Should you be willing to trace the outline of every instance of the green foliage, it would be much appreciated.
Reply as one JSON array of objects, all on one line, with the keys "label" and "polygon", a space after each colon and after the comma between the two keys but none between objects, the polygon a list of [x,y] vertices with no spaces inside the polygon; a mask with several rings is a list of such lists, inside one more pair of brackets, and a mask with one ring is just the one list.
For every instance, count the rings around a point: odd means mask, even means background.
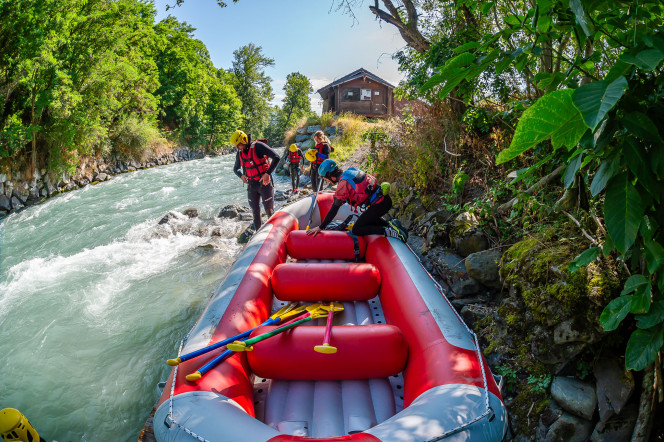
[{"label": "green foliage", "polygon": [[533,393],[540,394],[544,394],[550,386],[552,381],[552,378],[550,374],[539,376],[529,375],[527,381],[530,389]]},{"label": "green foliage", "polygon": [[[664,59],[664,4],[658,0],[642,0],[635,9],[631,3],[617,3],[606,0],[591,2],[553,0],[530,6],[526,3],[518,6],[504,2],[461,2],[477,13],[493,10],[503,19],[503,25],[459,49],[456,56],[447,60],[424,86],[423,91],[435,87],[442,98],[458,85],[474,80],[483,72],[513,69],[521,74],[530,96],[538,99],[523,113],[510,146],[496,157],[498,164],[510,161],[526,151],[550,141],[554,154],[550,159],[569,162],[564,179],[566,186],[571,186],[577,173],[592,182],[590,188],[592,196],[604,198],[604,218],[608,235],[604,249],[605,254],[614,250],[630,265],[633,276],[627,281],[622,295],[607,306],[601,316],[601,321],[606,330],[613,330],[630,314],[640,317],[648,314],[664,288],[664,233],[660,224],[664,184],[664,154],[662,150],[664,121],[664,76],[661,66]],[[633,331],[626,349],[626,367],[640,370],[653,361],[662,344],[662,317],[656,315],[640,323],[649,327]],[[572,267],[577,268],[598,254],[597,248],[578,256]]]},{"label": "green foliage", "polygon": [[485,108],[471,107],[466,111],[462,117],[462,123],[466,126],[467,130],[475,132],[481,135],[487,135],[491,130],[492,122]]},{"label": "green foliage", "polygon": [[495,368],[496,373],[502,376],[504,380],[505,384],[509,390],[513,391],[518,384],[519,380],[518,379],[516,370],[505,365],[500,365]]},{"label": "green foliage", "polygon": [[299,72],[295,72],[288,75],[283,89],[285,94],[281,108],[277,107],[271,110],[268,126],[265,131],[265,135],[271,143],[283,143],[287,131],[295,127],[304,118],[312,117],[311,105],[308,95],[314,91],[308,78]]},{"label": "green foliage", "polygon": [[159,102],[159,116],[162,126],[175,132],[184,141],[192,144],[212,146],[226,144],[229,136],[241,123],[241,102],[232,84],[233,76],[213,66],[207,49],[203,43],[193,37],[194,28],[170,16],[155,25],[156,41],[155,58],[159,73],[160,86],[156,92]]},{"label": "green foliage", "polygon": [[469,181],[469,177],[464,171],[460,169],[454,176],[452,182],[452,191],[455,196],[459,196],[462,194],[464,186]]},{"label": "green foliage", "polygon": [[29,139],[27,130],[18,114],[8,115],[5,121],[5,125],[0,132],[0,157],[7,157],[11,158],[16,153],[21,151],[28,141]]},{"label": "green foliage", "polygon": [[80,156],[104,152],[110,144],[110,136],[116,124],[131,115],[150,121],[157,103],[152,93],[157,87],[156,67],[151,56],[151,45],[154,39],[153,23],[154,11],[152,5],[136,0],[94,0],[87,2],[42,0],[34,2],[0,2],[0,32],[4,43],[0,48],[0,84],[4,113],[0,114],[0,124],[4,141],[2,149],[16,158],[31,156],[31,167],[67,167]]},{"label": "green foliage", "polygon": [[271,85],[271,78],[265,74],[264,69],[274,65],[274,60],[264,55],[260,46],[250,43],[233,52],[234,57],[231,70],[234,75],[233,84],[242,103],[242,112],[244,119],[242,127],[245,132],[250,133],[256,138],[262,135],[269,122],[270,107],[269,103],[274,97]]}]

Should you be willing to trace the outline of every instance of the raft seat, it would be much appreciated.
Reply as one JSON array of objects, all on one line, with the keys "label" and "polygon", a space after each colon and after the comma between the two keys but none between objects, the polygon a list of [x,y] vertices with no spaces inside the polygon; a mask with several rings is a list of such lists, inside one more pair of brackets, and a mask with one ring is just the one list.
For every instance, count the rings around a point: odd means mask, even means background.
[{"label": "raft seat", "polygon": [[[354,380],[384,378],[398,374],[404,369],[408,352],[407,343],[399,328],[392,325],[374,324],[372,325],[354,325],[334,326],[331,331],[331,341],[337,349],[336,353],[328,354],[315,352],[314,347],[323,343],[325,332],[325,326],[312,326],[298,327],[267,340],[255,344],[253,351],[246,352],[251,371],[258,376],[271,379],[324,381],[329,380]],[[252,334],[253,336],[268,332],[278,327],[266,326],[257,328]]]},{"label": "raft seat", "polygon": [[276,298],[282,301],[300,302],[333,301],[364,301],[374,298],[380,289],[381,279],[380,272],[373,264],[363,263],[338,262],[334,263],[301,263],[285,263],[277,265],[272,274],[271,279],[272,288]]},{"label": "raft seat", "polygon": [[317,259],[358,261],[364,259],[367,246],[367,242],[365,237],[351,236],[348,232],[338,231],[322,231],[315,236],[309,236],[305,230],[294,230],[289,233],[286,243],[286,248],[287,252],[293,259],[302,260]]}]

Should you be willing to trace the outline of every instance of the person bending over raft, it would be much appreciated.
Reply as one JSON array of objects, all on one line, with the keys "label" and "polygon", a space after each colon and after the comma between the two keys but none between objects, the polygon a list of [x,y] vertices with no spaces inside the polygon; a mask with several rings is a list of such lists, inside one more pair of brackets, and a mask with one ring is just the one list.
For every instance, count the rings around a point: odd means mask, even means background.
[{"label": "person bending over raft", "polygon": [[233,169],[236,175],[241,178],[243,182],[247,184],[248,202],[252,210],[255,230],[259,229],[262,224],[260,213],[260,202],[261,198],[268,217],[272,216],[274,204],[274,189],[271,174],[276,168],[280,160],[280,156],[266,144],[264,139],[251,142],[251,137],[240,130],[236,130],[230,137],[231,144],[235,145],[238,151]]},{"label": "person bending over raft", "polygon": [[318,172],[320,177],[337,186],[333,203],[325,218],[319,227],[315,227],[307,231],[308,235],[315,235],[326,228],[336,215],[340,207],[346,202],[350,204],[353,211],[357,211],[357,207],[366,208],[360,215],[353,225],[352,234],[359,236],[374,234],[383,235],[397,238],[405,242],[407,238],[405,232],[395,224],[389,223],[381,218],[392,208],[392,201],[390,195],[383,195],[383,187],[377,183],[376,178],[360,170],[351,167],[345,171],[340,170],[333,160],[327,159],[321,165]]},{"label": "person bending over raft", "polygon": [[293,192],[299,191],[300,169],[300,165],[301,161],[304,156],[302,150],[298,148],[296,144],[291,144],[289,148],[288,160],[290,171]]},{"label": "person bending over raft", "polygon": [[329,158],[329,156],[333,149],[330,144],[330,141],[321,129],[314,133],[313,138],[315,142],[316,158],[312,163],[310,176],[311,178],[312,190],[317,193],[318,187],[318,176],[319,178],[318,170],[323,161]]}]

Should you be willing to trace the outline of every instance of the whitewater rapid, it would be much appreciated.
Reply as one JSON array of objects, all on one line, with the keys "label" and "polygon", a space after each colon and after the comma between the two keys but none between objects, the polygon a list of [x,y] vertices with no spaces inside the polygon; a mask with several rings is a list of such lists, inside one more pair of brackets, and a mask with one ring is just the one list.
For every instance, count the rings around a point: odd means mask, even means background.
[{"label": "whitewater rapid", "polygon": [[[57,196],[7,217],[0,224],[0,408],[16,408],[25,414],[44,439],[64,441],[135,441],[159,394],[157,384],[166,379],[170,370],[164,360],[175,355],[182,336],[189,330],[242,247],[234,238],[250,223],[215,218],[220,208],[228,204],[246,204],[246,190],[232,172],[234,155],[178,163],[116,176],[110,181]],[[181,213],[188,208],[197,208],[200,218],[177,217],[167,224],[157,224],[168,211]],[[275,176],[276,189],[290,188],[289,179]]]}]

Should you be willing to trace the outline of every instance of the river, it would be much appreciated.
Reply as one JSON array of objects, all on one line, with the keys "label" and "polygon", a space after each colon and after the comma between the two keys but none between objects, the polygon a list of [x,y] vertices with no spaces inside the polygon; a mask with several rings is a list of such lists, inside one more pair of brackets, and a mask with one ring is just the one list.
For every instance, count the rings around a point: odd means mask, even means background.
[{"label": "river", "polygon": [[[248,223],[218,219],[209,224],[200,220],[213,218],[226,204],[246,204],[246,193],[240,180],[232,173],[234,154],[173,164],[116,176],[110,181],[63,194],[4,218],[0,225],[0,408],[20,409],[46,441],[135,441],[159,394],[157,383],[166,380],[171,368],[164,361],[175,356],[180,342],[197,318],[242,247],[235,238]],[[180,218],[161,226],[157,222],[169,211],[181,212],[190,207],[198,209],[201,219]],[[290,188],[289,179],[275,176],[276,189]]]}]

